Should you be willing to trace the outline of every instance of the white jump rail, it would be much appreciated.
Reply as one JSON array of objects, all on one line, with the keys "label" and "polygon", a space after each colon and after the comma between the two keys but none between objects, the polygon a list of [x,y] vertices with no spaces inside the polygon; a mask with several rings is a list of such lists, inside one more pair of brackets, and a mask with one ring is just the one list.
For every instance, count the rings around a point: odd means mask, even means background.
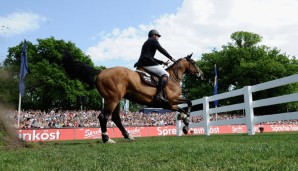
[{"label": "white jump rail", "polygon": [[[274,80],[252,86],[247,86],[241,89],[236,90],[208,97],[204,97],[200,99],[194,100],[192,102],[193,106],[201,104],[203,105],[203,110],[193,111],[191,112],[190,116],[198,116],[202,115],[204,119],[202,122],[196,123],[190,123],[188,128],[204,127],[204,131],[205,135],[210,135],[210,126],[232,125],[239,124],[246,124],[247,130],[248,135],[254,135],[255,133],[254,124],[256,123],[277,121],[286,120],[291,120],[298,119],[298,111],[292,112],[274,114],[262,116],[254,116],[253,108],[259,107],[279,104],[291,102],[298,101],[298,93],[295,93],[268,98],[254,101],[252,97],[252,93],[256,92],[286,85],[298,82],[298,74],[293,75],[279,79]],[[214,121],[210,121],[210,114],[212,114],[230,111],[235,111],[238,110],[245,110],[245,118],[240,118]],[[210,108],[208,103],[218,100],[230,98],[237,96],[243,96],[245,102],[231,105],[222,106],[215,108]],[[177,120],[176,123],[176,131],[178,136],[182,136],[182,128],[184,125],[182,122]],[[184,104],[179,107],[188,107]]]}]

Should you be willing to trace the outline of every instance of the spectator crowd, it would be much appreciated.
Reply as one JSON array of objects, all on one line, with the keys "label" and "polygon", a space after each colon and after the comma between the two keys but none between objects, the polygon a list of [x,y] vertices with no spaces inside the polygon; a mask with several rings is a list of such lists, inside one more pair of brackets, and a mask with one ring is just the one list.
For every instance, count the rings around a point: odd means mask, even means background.
[{"label": "spectator crowd", "polygon": [[[57,111],[53,110],[49,112],[42,111],[38,110],[35,111],[31,110],[26,111],[21,111],[20,116],[20,121],[19,128],[24,129],[47,128],[59,128],[82,127],[100,127],[98,117],[101,111],[90,110],[72,111],[68,110],[64,111],[60,110]],[[147,126],[158,126],[175,125],[176,121],[176,112],[161,113],[151,113],[147,114],[140,112],[121,112],[120,115],[123,125],[126,126],[142,127]],[[241,118],[246,117],[242,114],[219,114],[217,115],[213,114],[209,116],[211,121],[218,120],[224,120],[228,119]],[[8,116],[17,129],[18,125],[18,111],[9,111]],[[289,121],[279,121],[275,122],[261,123],[262,124],[298,124],[298,120],[291,120]],[[203,116],[193,116],[190,118],[190,122],[195,123],[203,121]],[[110,127],[115,127],[115,124],[109,119],[107,126]]]}]

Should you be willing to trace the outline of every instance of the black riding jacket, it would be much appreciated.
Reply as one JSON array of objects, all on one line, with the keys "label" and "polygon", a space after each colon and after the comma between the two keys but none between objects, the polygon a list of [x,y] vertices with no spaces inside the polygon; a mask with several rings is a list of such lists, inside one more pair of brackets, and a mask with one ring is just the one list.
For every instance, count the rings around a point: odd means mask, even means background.
[{"label": "black riding jacket", "polygon": [[163,61],[159,60],[155,58],[154,58],[156,51],[157,50],[164,55],[170,59],[172,59],[171,55],[160,45],[157,39],[153,38],[148,38],[146,42],[143,44],[140,57],[136,64],[135,62],[134,68],[135,67],[144,66],[153,66],[158,65],[163,63]]}]

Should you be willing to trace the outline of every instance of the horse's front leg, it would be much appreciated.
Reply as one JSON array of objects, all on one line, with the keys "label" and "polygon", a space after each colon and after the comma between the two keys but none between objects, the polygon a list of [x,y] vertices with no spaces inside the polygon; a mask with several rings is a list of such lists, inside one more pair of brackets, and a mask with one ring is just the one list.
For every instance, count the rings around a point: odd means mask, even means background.
[{"label": "horse's front leg", "polygon": [[126,130],[123,125],[121,121],[120,114],[120,105],[119,103],[113,112],[112,116],[112,120],[120,130],[125,139],[132,140],[134,140],[134,136],[133,138]]},{"label": "horse's front leg", "polygon": [[192,106],[192,104],[191,100],[187,99],[183,97],[180,98],[174,103],[179,104],[187,103],[188,106],[187,111],[187,112],[182,108],[178,106],[177,105],[177,109],[179,113],[177,117],[178,120],[182,120],[185,126],[183,128],[183,130],[182,128],[184,134],[187,134],[188,133],[188,129],[190,121],[190,119],[189,119]]}]

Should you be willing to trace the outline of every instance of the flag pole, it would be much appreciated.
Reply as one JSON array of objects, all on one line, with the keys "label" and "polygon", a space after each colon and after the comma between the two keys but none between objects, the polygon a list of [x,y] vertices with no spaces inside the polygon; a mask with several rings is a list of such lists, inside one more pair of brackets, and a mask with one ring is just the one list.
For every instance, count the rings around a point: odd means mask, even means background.
[{"label": "flag pole", "polygon": [[20,118],[21,104],[21,91],[19,94],[19,99],[18,112],[18,118],[17,127],[19,130],[20,126]]},{"label": "flag pole", "polygon": [[24,40],[23,48],[22,49],[21,57],[20,61],[21,59],[20,73],[19,90],[19,98],[18,115],[18,121],[17,125],[19,129],[20,124],[20,120],[21,104],[21,97],[24,96],[25,92],[25,85],[24,80],[26,75],[29,70],[27,61],[26,50],[27,45],[26,44],[26,40]]}]

